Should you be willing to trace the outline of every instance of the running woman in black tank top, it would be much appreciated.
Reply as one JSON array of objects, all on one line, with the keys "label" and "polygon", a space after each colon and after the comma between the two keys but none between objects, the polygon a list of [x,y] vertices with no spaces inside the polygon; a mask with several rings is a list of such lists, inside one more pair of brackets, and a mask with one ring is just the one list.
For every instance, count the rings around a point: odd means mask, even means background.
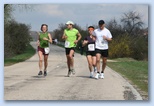
[{"label": "running woman in black tank top", "polygon": [[93,74],[93,70],[96,71],[96,61],[95,46],[95,39],[93,38],[92,33],[94,31],[94,27],[93,26],[89,26],[88,28],[89,34],[90,35],[86,36],[84,40],[82,45],[85,46],[86,46],[86,55],[88,63],[88,65],[90,73],[90,78],[92,78],[94,73]]}]

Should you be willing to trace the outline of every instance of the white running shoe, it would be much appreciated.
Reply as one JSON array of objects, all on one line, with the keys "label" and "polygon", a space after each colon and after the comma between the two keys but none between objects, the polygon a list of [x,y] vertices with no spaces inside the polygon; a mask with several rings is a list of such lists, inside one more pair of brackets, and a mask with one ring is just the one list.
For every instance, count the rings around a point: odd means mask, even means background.
[{"label": "white running shoe", "polygon": [[98,79],[100,74],[98,72],[95,76],[95,79]]},{"label": "white running shoe", "polygon": [[104,79],[104,73],[101,73],[99,77],[99,78]]}]

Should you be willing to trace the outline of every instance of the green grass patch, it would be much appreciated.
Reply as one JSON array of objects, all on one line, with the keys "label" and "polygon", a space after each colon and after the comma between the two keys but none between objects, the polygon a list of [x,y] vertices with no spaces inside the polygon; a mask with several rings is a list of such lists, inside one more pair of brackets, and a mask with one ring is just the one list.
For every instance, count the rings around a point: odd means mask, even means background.
[{"label": "green grass patch", "polygon": [[108,62],[107,65],[114,70],[119,73],[125,78],[129,80],[132,85],[136,85],[138,89],[146,93],[147,96],[148,94],[148,61],[138,61],[133,59],[127,58],[121,58],[117,59],[113,59],[118,62]]},{"label": "green grass patch", "polygon": [[24,61],[28,59],[34,55],[36,51],[35,50],[31,45],[28,45],[24,53],[23,53],[19,55],[17,55],[13,57],[4,59],[4,66],[7,66],[12,65],[16,63]]}]

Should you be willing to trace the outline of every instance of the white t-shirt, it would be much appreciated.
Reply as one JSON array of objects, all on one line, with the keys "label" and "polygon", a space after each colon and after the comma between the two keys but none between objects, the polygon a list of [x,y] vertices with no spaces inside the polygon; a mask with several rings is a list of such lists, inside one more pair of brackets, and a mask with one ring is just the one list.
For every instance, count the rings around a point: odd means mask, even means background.
[{"label": "white t-shirt", "polygon": [[112,36],[110,32],[107,28],[105,28],[102,30],[101,31],[99,27],[98,29],[95,29],[93,35],[94,36],[96,36],[96,39],[95,44],[96,44],[95,48],[98,49],[103,50],[108,49],[108,41],[103,39],[103,36],[106,36],[108,38],[112,38]]}]

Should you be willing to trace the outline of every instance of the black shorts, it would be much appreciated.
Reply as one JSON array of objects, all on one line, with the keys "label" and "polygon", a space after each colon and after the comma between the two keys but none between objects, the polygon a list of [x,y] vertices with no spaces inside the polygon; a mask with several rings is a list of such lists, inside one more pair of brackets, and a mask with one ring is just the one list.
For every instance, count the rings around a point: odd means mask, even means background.
[{"label": "black shorts", "polygon": [[[75,48],[73,47],[71,48],[65,48],[66,55],[69,55],[71,50],[75,51]],[[73,56],[74,58],[74,55]]]},{"label": "black shorts", "polygon": [[96,49],[95,50],[96,55],[98,53],[102,55],[100,56],[107,57],[108,57],[108,49],[104,50]]},{"label": "black shorts", "polygon": [[91,55],[92,56],[96,56],[96,55],[95,51],[87,51],[86,54],[86,56]]}]

